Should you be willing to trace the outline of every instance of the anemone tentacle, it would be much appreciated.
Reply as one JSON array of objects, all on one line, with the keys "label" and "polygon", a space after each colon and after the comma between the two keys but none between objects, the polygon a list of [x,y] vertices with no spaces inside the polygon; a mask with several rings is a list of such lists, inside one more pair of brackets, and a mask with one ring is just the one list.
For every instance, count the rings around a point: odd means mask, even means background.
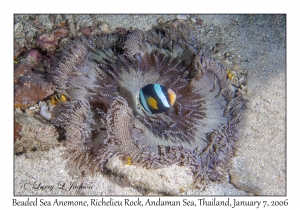
[{"label": "anemone tentacle", "polygon": [[[230,165],[230,158],[234,155],[236,142],[238,138],[236,126],[241,119],[240,112],[244,108],[245,100],[233,90],[228,87],[229,81],[225,68],[205,50],[199,47],[195,29],[183,21],[178,20],[157,26],[148,31],[136,30],[126,34],[122,31],[88,38],[83,38],[73,40],[65,50],[57,68],[54,70],[52,79],[58,91],[66,95],[70,100],[66,102],[57,104],[52,114],[52,122],[58,126],[64,126],[67,132],[67,152],[70,165],[74,165],[76,169],[90,168],[93,172],[102,170],[108,160],[113,156],[118,155],[130,159],[132,163],[143,167],[156,169],[174,164],[190,166],[194,174],[195,180],[204,181],[210,180],[217,181],[224,179],[224,173]],[[144,109],[139,99],[140,95],[140,90],[148,84],[158,84],[162,87],[171,88],[176,100],[166,112],[152,114]]]}]

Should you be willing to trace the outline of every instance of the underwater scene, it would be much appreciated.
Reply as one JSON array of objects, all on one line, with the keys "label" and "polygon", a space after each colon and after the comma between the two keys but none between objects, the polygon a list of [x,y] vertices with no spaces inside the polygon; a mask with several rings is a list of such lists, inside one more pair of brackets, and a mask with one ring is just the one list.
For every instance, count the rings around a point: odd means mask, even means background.
[{"label": "underwater scene", "polygon": [[124,195],[150,196],[179,195],[286,195],[286,14],[252,15],[212,15],[204,14],[144,15],[58,14],[14,14],[14,195],[98,195],[105,196]]}]

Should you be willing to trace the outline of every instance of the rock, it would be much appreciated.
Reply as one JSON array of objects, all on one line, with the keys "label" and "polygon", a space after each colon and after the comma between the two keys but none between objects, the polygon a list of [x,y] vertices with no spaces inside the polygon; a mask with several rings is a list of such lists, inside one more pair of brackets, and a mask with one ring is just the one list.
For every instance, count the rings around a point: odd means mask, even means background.
[{"label": "rock", "polygon": [[55,18],[54,22],[55,26],[60,25],[61,26],[65,26],[67,22],[65,20],[62,16],[63,15],[58,14],[54,16],[56,17]]},{"label": "rock", "polygon": [[30,72],[31,72],[30,65],[26,63],[21,63],[17,65],[14,70],[14,84],[17,84],[19,82],[19,78],[25,75]]},{"label": "rock", "polygon": [[91,34],[92,30],[88,27],[83,27],[81,30],[81,32],[84,36],[89,37]]},{"label": "rock", "polygon": [[201,18],[197,18],[196,20],[196,24],[199,26],[202,26],[203,24],[203,20]]},{"label": "rock", "polygon": [[235,158],[235,161],[238,166],[239,167],[244,166],[241,168],[233,167],[230,172],[230,181],[233,185],[239,189],[246,191],[244,192],[249,192],[254,194],[255,195],[261,195],[262,189],[261,191],[261,187],[259,183],[260,175],[255,173],[252,172],[254,172],[251,166],[245,159],[241,158]]},{"label": "rock", "polygon": [[37,119],[32,115],[28,114],[24,114],[21,112],[15,112],[15,122],[19,129],[14,131],[17,132],[21,138],[16,141],[14,145],[14,154],[20,154],[29,151],[44,151],[54,147],[60,145],[57,139],[59,135],[58,134],[55,127],[48,123],[43,122]]},{"label": "rock", "polygon": [[14,60],[16,60],[25,50],[24,45],[25,47],[25,42],[23,41],[21,41],[18,39],[14,41]]},{"label": "rock", "polygon": [[25,109],[37,103],[50,95],[54,94],[54,88],[52,84],[46,82],[42,76],[41,74],[37,74],[31,71],[29,65],[27,64],[19,64],[15,70],[15,74],[14,83],[15,81],[14,94],[15,98],[14,99],[14,104],[15,108],[18,108]]},{"label": "rock", "polygon": [[56,49],[58,42],[58,37],[56,36],[52,33],[45,33],[41,35],[40,35],[37,41],[39,47],[44,51],[52,51]]},{"label": "rock", "polygon": [[111,159],[107,163],[106,167],[114,173],[124,177],[131,185],[139,187],[154,192],[158,192],[163,194],[172,195],[177,195],[185,191],[189,187],[193,184],[193,175],[190,168],[182,166],[173,165],[169,167],[154,170],[152,169],[147,169],[137,166],[131,165],[127,165],[123,162],[116,156]]},{"label": "rock", "polygon": [[15,121],[17,120],[14,120],[14,121],[14,141],[20,140],[22,136],[19,134],[22,128],[22,125]]},{"label": "rock", "polygon": [[48,31],[52,30],[53,26],[52,21],[49,15],[39,15],[38,18],[39,21],[38,22],[35,26],[39,28],[44,29],[47,31]]},{"label": "rock", "polygon": [[59,38],[63,38],[68,37],[69,33],[69,29],[68,31],[67,27],[61,26],[63,27],[60,27],[55,30],[54,29],[54,33],[53,31],[54,35],[58,37]]},{"label": "rock", "polygon": [[231,56],[231,53],[229,52],[227,52],[223,55],[227,58]]},{"label": "rock", "polygon": [[109,25],[107,23],[103,22],[104,23],[101,23],[99,27],[100,27],[101,32],[107,33],[111,31],[111,29]]},{"label": "rock", "polygon": [[77,37],[77,30],[76,30],[73,18],[73,16],[70,16],[68,20],[68,23],[70,32],[69,36],[70,34],[70,37]]},{"label": "rock", "polygon": [[36,65],[37,65],[42,62],[42,57],[41,52],[40,54],[38,50],[32,50],[27,54],[26,59],[30,65],[31,68]]},{"label": "rock", "polygon": [[190,17],[190,15],[178,14],[180,15],[176,15],[176,19],[184,20],[188,20]]},{"label": "rock", "polygon": [[157,23],[161,25],[165,23],[167,21],[162,17],[161,17],[157,19]]},{"label": "rock", "polygon": [[15,24],[14,27],[14,36],[16,37],[20,36],[19,35],[23,30],[23,26],[21,22],[19,22]]},{"label": "rock", "polygon": [[36,33],[36,32],[32,30],[26,33],[26,38],[25,38],[27,42],[33,42],[33,38],[35,37]]}]

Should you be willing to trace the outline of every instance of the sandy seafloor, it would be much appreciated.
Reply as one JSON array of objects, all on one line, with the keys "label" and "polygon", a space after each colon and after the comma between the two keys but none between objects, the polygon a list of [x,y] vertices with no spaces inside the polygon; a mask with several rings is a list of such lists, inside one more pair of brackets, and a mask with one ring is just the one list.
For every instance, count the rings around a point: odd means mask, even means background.
[{"label": "sandy seafloor", "polygon": [[[222,183],[211,183],[204,189],[189,186],[183,180],[178,182],[186,184],[182,190],[180,185],[176,186],[177,182],[172,182],[172,176],[174,168],[166,169],[161,179],[153,181],[153,174],[143,171],[139,181],[135,180],[138,173],[127,175],[132,177],[128,179],[140,186],[120,184],[120,181],[112,179],[105,175],[99,174],[93,177],[88,176],[70,177],[65,168],[65,161],[61,157],[65,147],[56,147],[46,151],[28,152],[14,157],[14,195],[155,195],[173,194],[178,195],[286,195],[286,54],[286,24],[285,15],[196,15],[191,17],[200,18],[204,21],[202,26],[198,28],[201,40],[212,47],[219,43],[227,44],[222,53],[230,52],[229,58],[224,59],[224,54],[216,54],[215,56],[223,60],[231,69],[248,71],[248,90],[245,96],[248,102],[243,114],[244,118],[239,129],[240,137],[236,154],[232,159],[232,167],[228,172],[228,179]],[[176,15],[97,15],[97,19],[108,23],[111,28],[122,27],[126,28],[135,27],[147,30],[161,17],[170,20],[175,19]],[[33,185],[52,185],[56,186],[60,183],[67,183],[71,182],[78,184],[83,183],[88,186],[93,186],[92,189],[78,190],[62,190],[55,187],[51,190],[47,188],[43,189],[34,189]],[[164,179],[164,176],[169,176],[169,178]],[[167,183],[163,185],[165,179]]]}]

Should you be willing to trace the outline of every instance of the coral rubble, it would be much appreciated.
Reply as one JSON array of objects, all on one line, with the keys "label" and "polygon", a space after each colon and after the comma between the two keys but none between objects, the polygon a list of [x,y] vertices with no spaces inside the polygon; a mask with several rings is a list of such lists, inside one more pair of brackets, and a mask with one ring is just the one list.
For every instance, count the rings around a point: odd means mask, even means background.
[{"label": "coral rubble", "polygon": [[40,120],[35,118],[33,114],[24,113],[20,110],[16,110],[14,114],[15,116],[14,127],[15,125],[15,133],[14,154],[21,154],[30,151],[44,151],[58,146],[62,144],[57,140],[59,136],[56,128],[48,122],[44,122]]}]

